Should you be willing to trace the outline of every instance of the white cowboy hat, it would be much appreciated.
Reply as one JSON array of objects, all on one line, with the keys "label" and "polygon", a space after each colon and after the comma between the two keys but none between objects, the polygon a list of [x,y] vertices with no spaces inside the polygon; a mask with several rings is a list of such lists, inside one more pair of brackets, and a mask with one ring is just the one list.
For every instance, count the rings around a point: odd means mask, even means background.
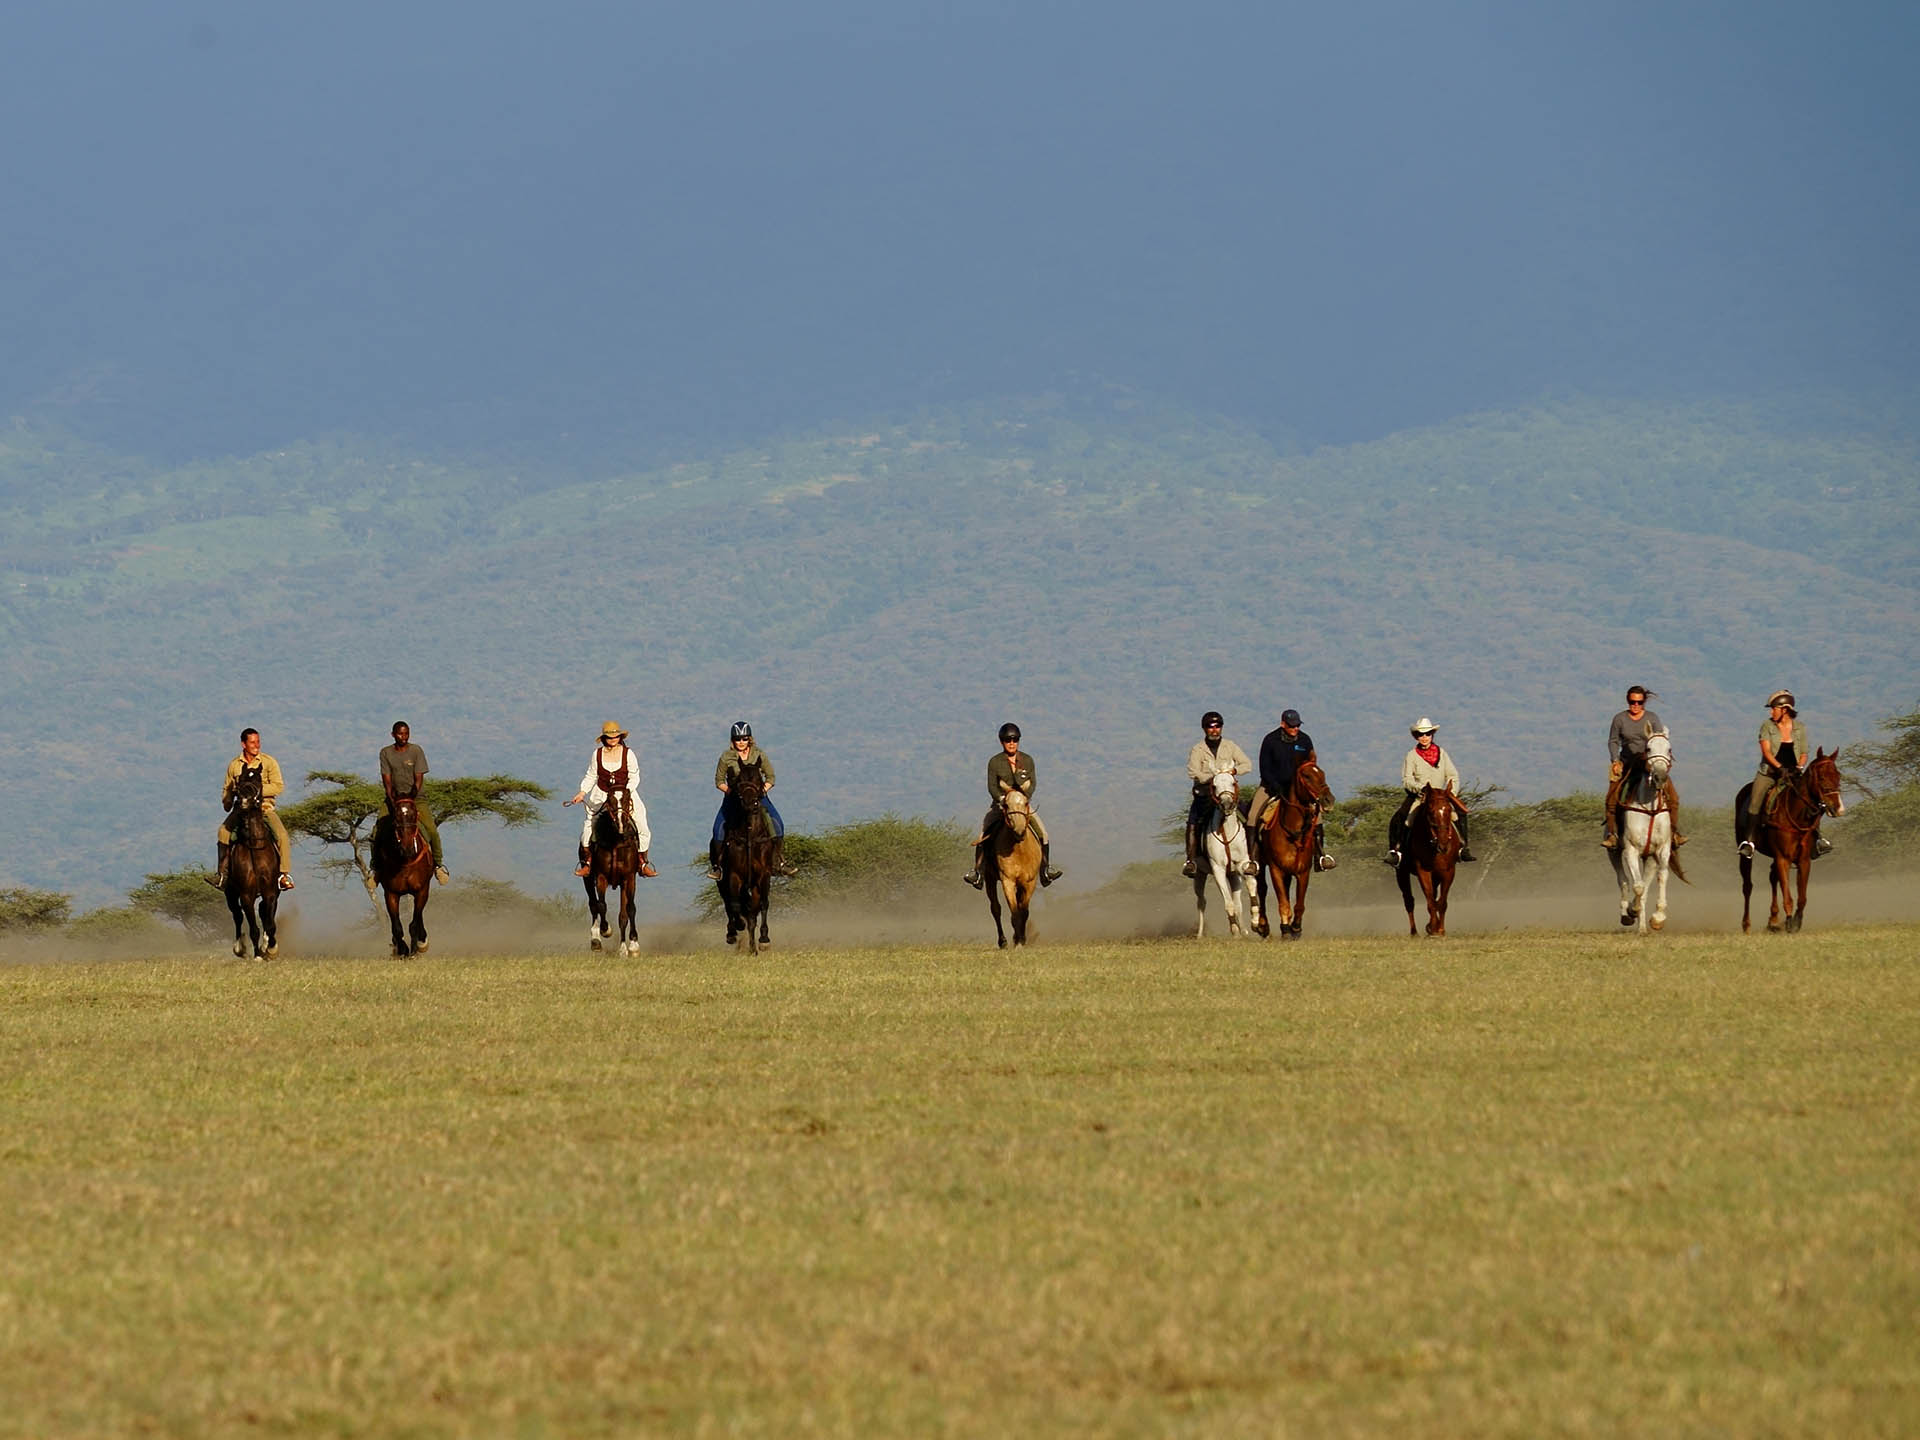
[{"label": "white cowboy hat", "polygon": [[1429,734],[1437,731],[1437,726],[1430,718],[1423,716],[1410,727],[1410,734],[1417,737],[1425,733]]}]

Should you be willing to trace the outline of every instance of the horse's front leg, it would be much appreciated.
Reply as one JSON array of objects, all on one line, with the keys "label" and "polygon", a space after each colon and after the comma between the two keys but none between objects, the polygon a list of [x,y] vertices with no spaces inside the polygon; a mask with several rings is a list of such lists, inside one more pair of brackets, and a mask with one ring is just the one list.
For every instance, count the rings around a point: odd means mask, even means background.
[{"label": "horse's front leg", "polygon": [[1422,868],[1418,875],[1429,918],[1426,927],[1426,935],[1431,936],[1442,933],[1442,910],[1437,906],[1438,880],[1434,872]]},{"label": "horse's front leg", "polygon": [[430,884],[424,882],[414,896],[413,909],[409,930],[413,943],[414,954],[424,953],[428,950],[427,929],[424,920],[424,913],[430,893]]},{"label": "horse's front leg", "polygon": [[1007,940],[1002,921],[1002,910],[1000,881],[996,873],[985,887],[991,914],[995,925],[998,948],[1007,948]]},{"label": "horse's front leg", "polygon": [[1797,863],[1797,901],[1789,925],[1790,930],[1796,932],[1803,926],[1806,906],[1809,877],[1813,858],[1813,840],[1808,838],[1804,851]]},{"label": "horse's front leg", "polygon": [[758,897],[759,927],[758,942],[762,945],[770,944],[770,934],[768,926],[770,911],[770,878],[763,878],[760,883]]},{"label": "horse's front leg", "polygon": [[1010,916],[1013,944],[1016,949],[1026,944],[1029,914],[1032,891],[1030,883],[1024,887],[1016,883],[1009,892]]},{"label": "horse's front leg", "polygon": [[1297,938],[1302,932],[1307,889],[1312,871],[1312,862],[1309,856],[1306,869],[1299,872],[1295,878],[1296,890],[1292,904],[1292,913],[1290,923],[1290,933]]},{"label": "horse's front leg", "polygon": [[242,937],[245,924],[243,909],[237,891],[230,889],[225,894],[234,925],[234,937],[231,952],[238,958],[243,958],[247,952]]},{"label": "horse's front leg", "polygon": [[1415,918],[1415,904],[1413,896],[1410,872],[1403,866],[1396,870],[1396,879],[1402,896],[1408,924],[1410,937],[1416,937],[1419,933]]},{"label": "horse's front leg", "polygon": [[623,953],[633,955],[639,954],[635,898],[638,876],[636,864],[635,870],[629,873],[623,884],[621,915],[621,936]]},{"label": "horse's front leg", "polygon": [[1206,928],[1207,888],[1210,882],[1211,872],[1210,866],[1207,871],[1201,871],[1193,880],[1198,922],[1195,939],[1204,939]]},{"label": "horse's front leg", "polygon": [[259,909],[261,924],[265,937],[265,948],[263,953],[256,946],[256,954],[261,958],[271,958],[277,955],[278,946],[277,937],[277,913],[278,893],[276,889],[260,900]]},{"label": "horse's front leg", "polygon": [[1743,856],[1739,861],[1743,898],[1742,929],[1743,933],[1750,933],[1750,919],[1751,897],[1753,889],[1751,860]]},{"label": "horse's front leg", "polygon": [[1652,896],[1652,911],[1649,927],[1654,931],[1663,930],[1667,919],[1666,899],[1670,858],[1670,846],[1656,849],[1654,857],[1655,867],[1651,886]]},{"label": "horse's front leg", "polygon": [[1770,908],[1768,928],[1772,933],[1782,929],[1782,901],[1790,902],[1790,884],[1787,859],[1776,853],[1772,858],[1772,867],[1770,871]]},{"label": "horse's front leg", "polygon": [[396,957],[404,957],[410,953],[400,919],[400,893],[390,889],[385,892],[385,903],[390,922],[390,935],[392,951]]}]

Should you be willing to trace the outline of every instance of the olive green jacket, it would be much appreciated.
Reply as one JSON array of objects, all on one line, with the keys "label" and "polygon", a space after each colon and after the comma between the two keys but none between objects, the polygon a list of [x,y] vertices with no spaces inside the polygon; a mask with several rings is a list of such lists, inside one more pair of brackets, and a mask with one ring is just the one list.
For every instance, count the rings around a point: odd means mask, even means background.
[{"label": "olive green jacket", "polygon": [[1018,752],[1010,759],[1003,750],[991,758],[987,767],[987,784],[990,801],[997,804],[1006,790],[1017,788],[1031,798],[1035,788],[1035,768],[1033,758],[1024,752]]},{"label": "olive green jacket", "polygon": [[770,758],[755,744],[751,744],[744,758],[730,746],[720,756],[715,769],[715,786],[731,784],[732,774],[743,766],[758,761],[767,787],[774,785],[775,775]]}]

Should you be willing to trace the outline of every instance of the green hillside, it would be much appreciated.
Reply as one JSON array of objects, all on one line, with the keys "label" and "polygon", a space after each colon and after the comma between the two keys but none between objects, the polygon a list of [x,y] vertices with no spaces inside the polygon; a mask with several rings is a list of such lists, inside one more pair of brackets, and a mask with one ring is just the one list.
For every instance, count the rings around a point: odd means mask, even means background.
[{"label": "green hillside", "polygon": [[[1604,727],[1629,679],[1652,685],[1677,740],[1682,788],[1729,795],[1747,771],[1764,691],[1792,684],[1817,741],[1854,741],[1920,694],[1919,404],[1806,399],[1663,405],[1574,398],[1305,454],[1223,419],[1178,412],[1110,386],[898,418],[589,477],[330,436],[267,454],[161,468],[19,420],[0,440],[0,645],[6,671],[0,763],[14,807],[0,850],[0,881],[110,890],[210,849],[219,774],[241,724],[258,724],[286,769],[366,768],[391,719],[405,715],[441,773],[517,773],[572,791],[592,732],[609,715],[633,728],[656,830],[673,853],[697,849],[711,814],[710,768],[732,718],[748,716],[777,760],[788,819],[808,830],[879,812],[974,818],[995,725],[1018,717],[1041,764],[1041,800],[1076,886],[1150,852],[1201,710],[1216,704],[1249,750],[1285,704],[1303,709],[1337,789],[1393,777],[1411,716],[1432,713],[1463,770],[1523,800],[1597,784]],[[571,845],[557,805],[552,827],[474,858],[496,868],[545,874]]]}]

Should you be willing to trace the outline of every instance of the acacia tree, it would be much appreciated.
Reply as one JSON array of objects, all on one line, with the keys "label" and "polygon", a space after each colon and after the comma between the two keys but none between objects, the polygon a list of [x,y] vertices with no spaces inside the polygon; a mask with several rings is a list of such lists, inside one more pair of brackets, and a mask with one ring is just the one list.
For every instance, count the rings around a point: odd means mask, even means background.
[{"label": "acacia tree", "polygon": [[0,931],[36,932],[56,929],[69,919],[71,898],[63,893],[24,888],[0,888]]},{"label": "acacia tree", "polygon": [[[322,867],[340,874],[358,874],[372,899],[378,890],[370,867],[374,827],[386,811],[383,786],[348,772],[316,771],[307,773],[305,784],[332,787],[277,812],[290,834],[306,837],[347,853],[322,860]],[[483,777],[459,777],[444,781],[428,778],[423,795],[438,827],[476,816],[489,816],[509,828],[534,824],[542,818],[535,802],[551,797],[544,786],[515,777],[497,774]],[[382,913],[376,898],[375,912]]]},{"label": "acacia tree", "polygon": [[1920,783],[1920,707],[1905,714],[1889,717],[1880,721],[1880,729],[1892,733],[1893,739],[1881,744],[1863,742],[1847,748],[1846,759],[1850,782],[1870,797],[1875,797],[1884,789],[1897,789]]}]

